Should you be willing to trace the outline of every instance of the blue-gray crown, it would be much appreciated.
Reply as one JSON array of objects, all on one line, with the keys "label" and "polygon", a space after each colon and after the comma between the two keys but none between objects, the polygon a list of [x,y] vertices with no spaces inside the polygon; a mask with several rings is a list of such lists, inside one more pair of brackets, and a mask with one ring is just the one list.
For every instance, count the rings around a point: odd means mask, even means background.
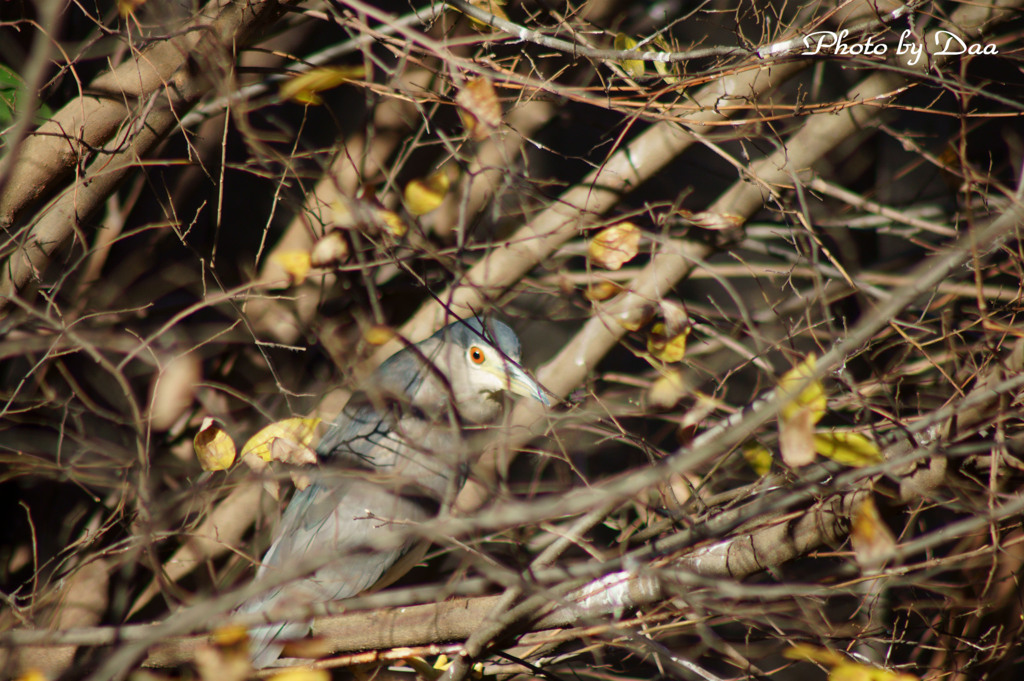
[{"label": "blue-gray crown", "polygon": [[514,331],[508,325],[496,320],[488,320],[484,322],[475,316],[467,319],[452,323],[440,330],[434,336],[442,336],[449,342],[453,342],[464,348],[468,348],[475,343],[485,342],[494,347],[509,358],[517,362],[520,360],[521,351],[520,342]]}]

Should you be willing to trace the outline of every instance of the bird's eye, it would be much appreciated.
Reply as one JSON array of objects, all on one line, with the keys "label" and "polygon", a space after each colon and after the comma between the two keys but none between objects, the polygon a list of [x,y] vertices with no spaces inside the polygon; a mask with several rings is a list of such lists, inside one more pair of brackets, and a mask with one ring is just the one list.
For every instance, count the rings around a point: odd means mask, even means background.
[{"label": "bird's eye", "polygon": [[469,351],[469,356],[472,362],[479,365],[483,363],[485,358],[483,351],[479,347],[473,346]]}]

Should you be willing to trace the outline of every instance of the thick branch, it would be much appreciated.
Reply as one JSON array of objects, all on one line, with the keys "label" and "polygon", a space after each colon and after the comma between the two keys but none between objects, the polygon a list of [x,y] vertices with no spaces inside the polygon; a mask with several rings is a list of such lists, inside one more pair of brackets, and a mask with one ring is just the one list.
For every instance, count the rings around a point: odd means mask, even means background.
[{"label": "thick branch", "polygon": [[[155,44],[115,69],[98,77],[82,96],[66,105],[24,142],[16,155],[16,167],[0,169],[9,177],[0,200],[0,227],[10,230],[27,220],[26,212],[41,200],[56,193],[74,168],[93,157],[89,168],[40,213],[25,236],[18,236],[0,279],[0,306],[43,269],[54,252],[68,242],[80,222],[98,209],[128,173],[136,169],[141,158],[178,125],[181,114],[215,86],[209,74],[229,70],[234,58],[230,51],[250,40],[254,32],[278,15],[278,0],[239,0],[229,3],[211,2],[191,27],[177,31],[174,37]],[[121,132],[113,148],[101,149]]]}]

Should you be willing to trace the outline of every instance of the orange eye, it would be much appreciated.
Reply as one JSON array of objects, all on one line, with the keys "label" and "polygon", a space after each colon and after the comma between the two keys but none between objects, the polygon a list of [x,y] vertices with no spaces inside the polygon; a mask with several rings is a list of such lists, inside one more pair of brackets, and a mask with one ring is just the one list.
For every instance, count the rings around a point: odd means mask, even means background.
[{"label": "orange eye", "polygon": [[483,351],[479,347],[473,346],[469,352],[469,356],[472,362],[479,365],[483,363],[485,358]]}]

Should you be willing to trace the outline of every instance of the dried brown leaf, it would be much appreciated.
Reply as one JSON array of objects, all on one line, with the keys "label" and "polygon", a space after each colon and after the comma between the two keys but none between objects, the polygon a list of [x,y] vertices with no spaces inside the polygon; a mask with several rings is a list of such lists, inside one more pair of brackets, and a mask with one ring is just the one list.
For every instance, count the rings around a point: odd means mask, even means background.
[{"label": "dried brown leaf", "polygon": [[492,84],[488,79],[481,77],[467,82],[456,96],[456,103],[460,106],[459,111],[467,131],[473,139],[480,141],[488,138],[492,131],[499,127],[502,121],[502,109],[496,93]]},{"label": "dried brown leaf", "polygon": [[896,544],[896,540],[891,531],[882,519],[873,500],[869,497],[859,505],[855,512],[850,532],[850,537],[856,559],[862,569],[869,572],[882,568],[886,561],[886,557]]},{"label": "dried brown leaf", "polygon": [[345,263],[350,255],[349,245],[344,235],[340,230],[335,229],[330,231],[315,244],[311,252],[310,261],[313,267],[329,268]]},{"label": "dried brown leaf", "polygon": [[705,229],[716,231],[739,227],[745,222],[743,216],[727,213],[717,213],[708,211],[694,212],[680,209],[679,213],[681,217],[692,225]]},{"label": "dried brown leaf", "polygon": [[788,418],[780,418],[779,425],[779,443],[781,458],[788,465],[794,468],[802,467],[813,462],[816,457],[814,445],[814,416],[810,409],[802,408],[791,413]]}]

